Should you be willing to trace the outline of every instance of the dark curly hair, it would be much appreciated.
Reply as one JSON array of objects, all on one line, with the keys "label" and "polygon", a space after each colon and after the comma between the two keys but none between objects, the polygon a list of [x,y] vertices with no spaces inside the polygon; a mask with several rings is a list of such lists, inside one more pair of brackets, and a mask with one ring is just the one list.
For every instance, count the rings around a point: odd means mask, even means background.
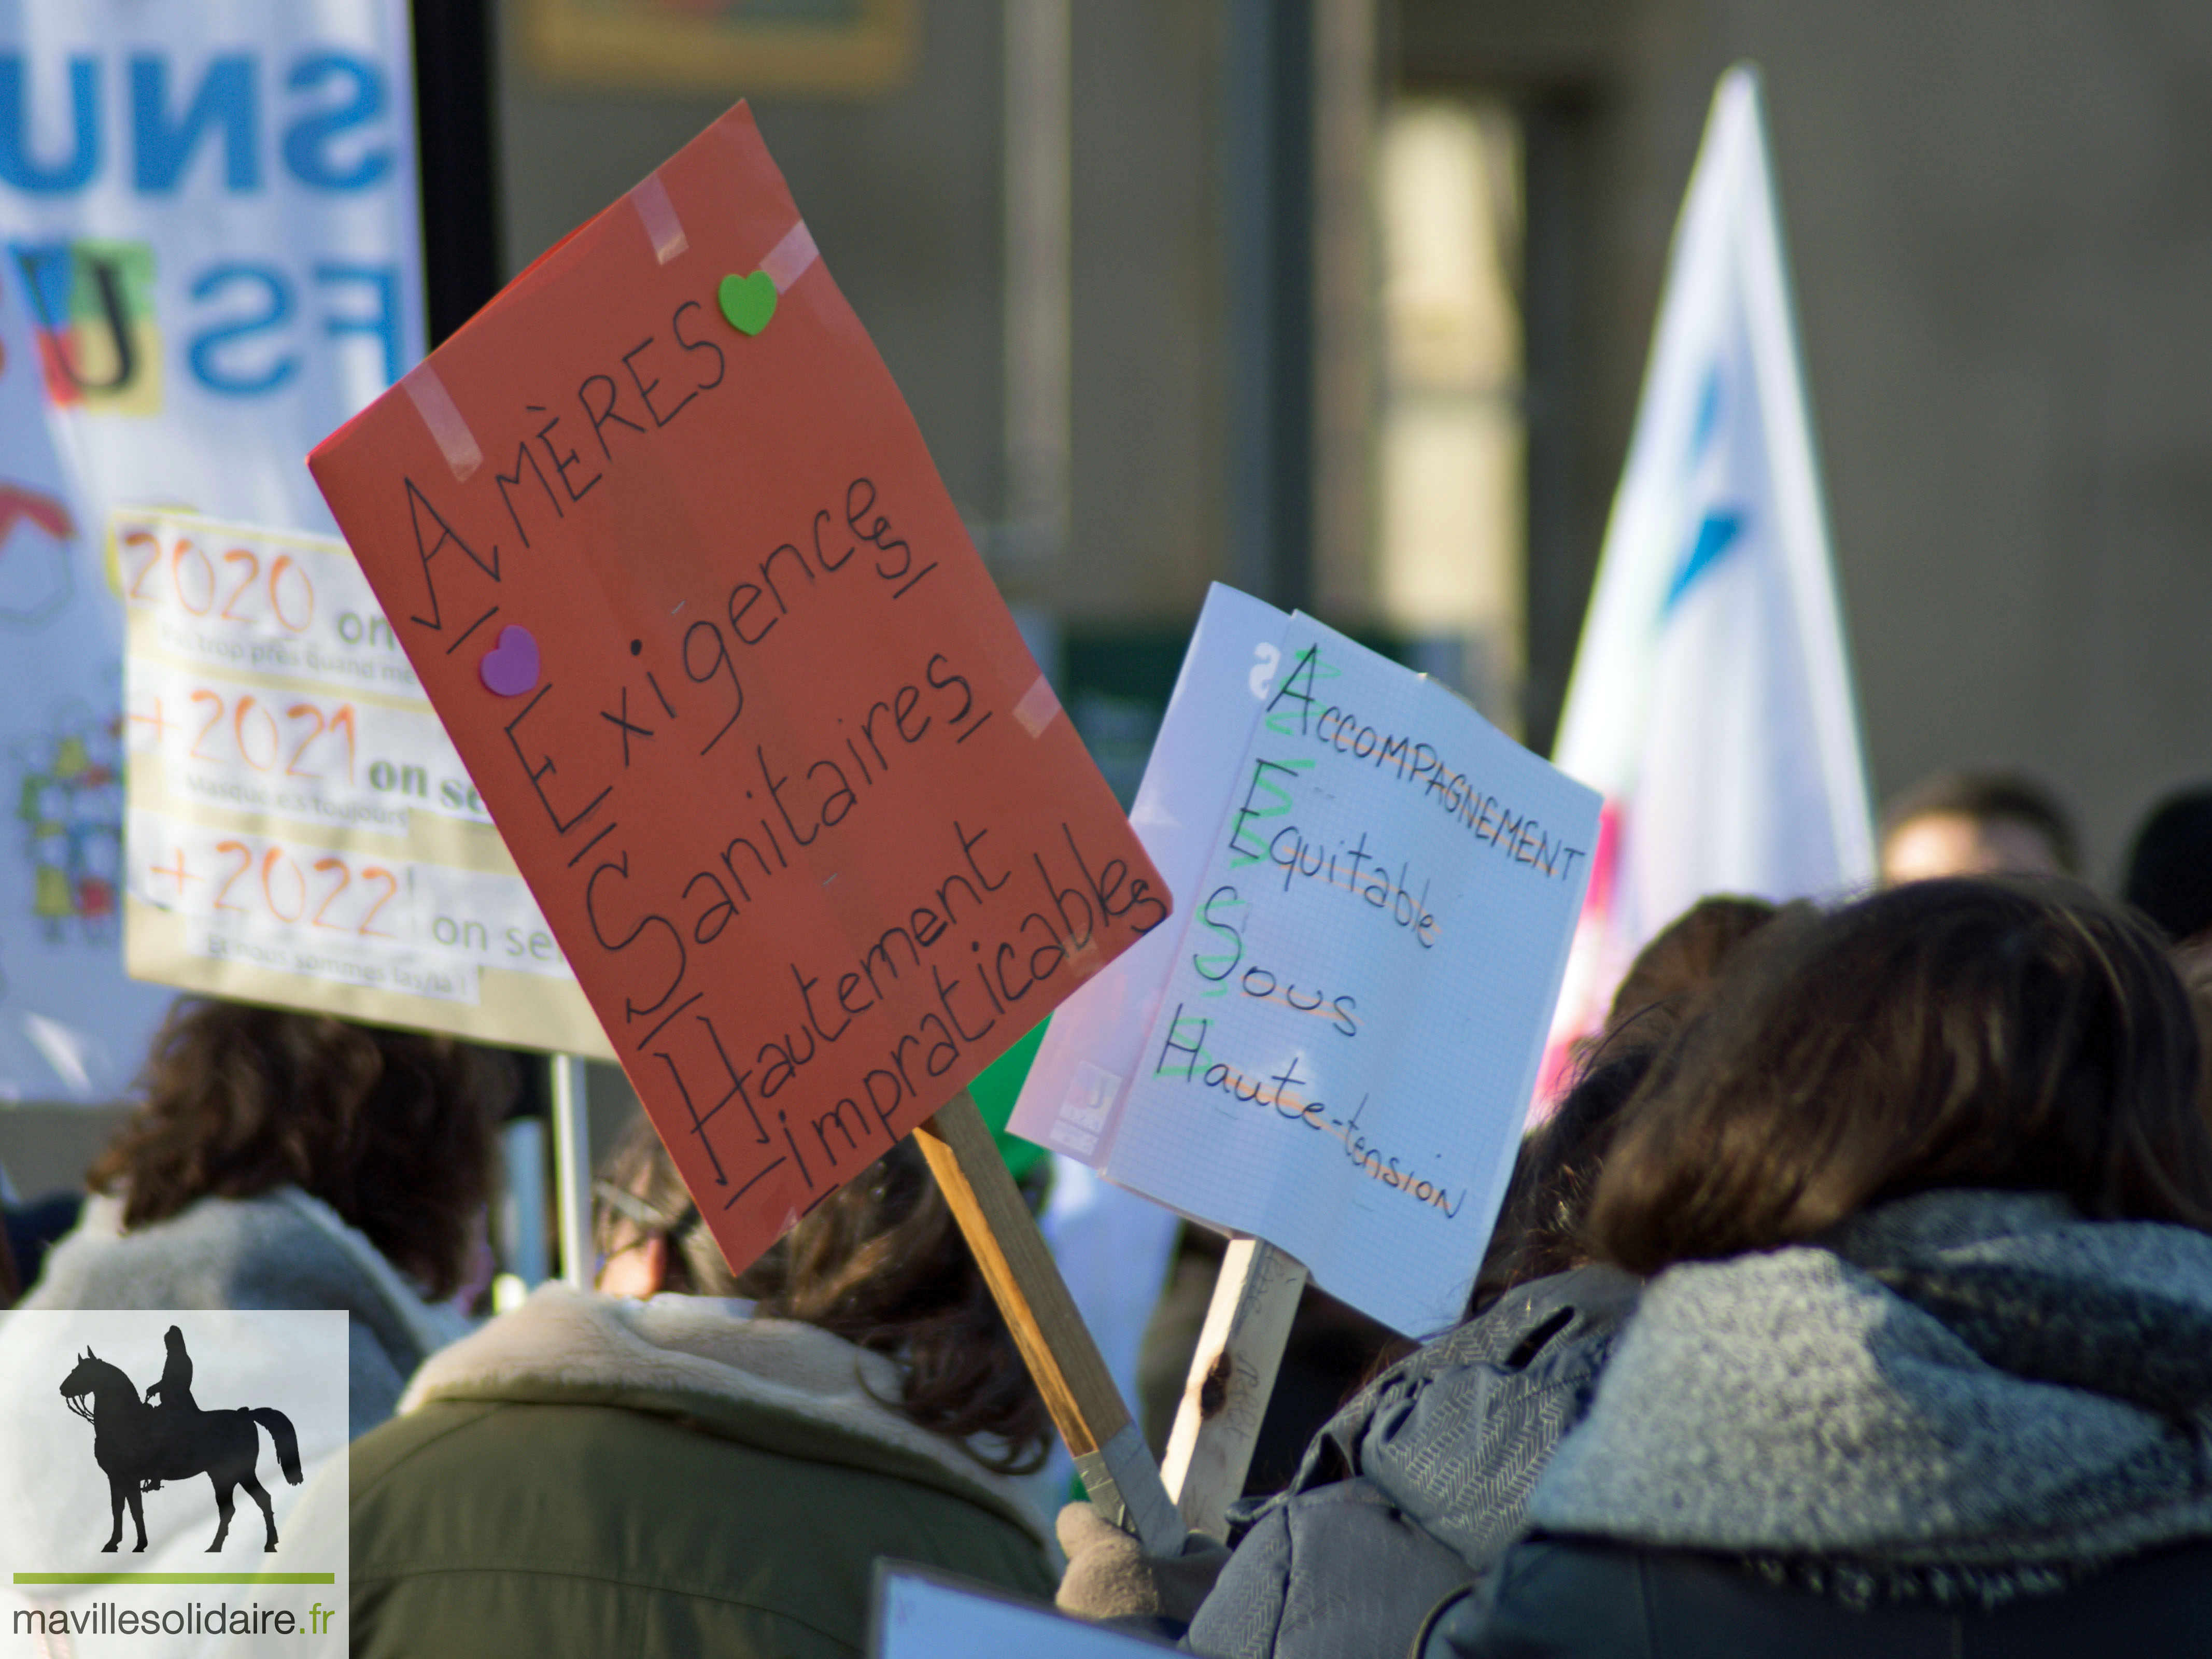
[{"label": "dark curly hair", "polygon": [[361,1231],[388,1261],[437,1297],[452,1294],[465,1279],[476,1220],[494,1189],[496,1124],[515,1094],[517,1077],[506,1058],[445,1036],[355,1025],[332,1018],[211,1000],[179,1000],[154,1041],[140,1083],[143,1102],[95,1159],[86,1179],[92,1191],[122,1196],[126,1232],[170,1218],[202,1198],[248,1199],[290,1183],[317,1198]]},{"label": "dark curly hair", "polygon": [[[597,1188],[595,1238],[601,1254],[611,1254],[645,1232],[667,1239],[669,1291],[753,1299],[757,1316],[803,1322],[894,1359],[903,1375],[900,1398],[884,1402],[924,1429],[959,1442],[986,1468],[1017,1474],[1040,1468],[1053,1432],[1049,1416],[980,1270],[918,1148],[907,1139],[814,1209],[741,1274],[731,1272],[648,1119],[639,1117],[604,1164]],[[995,1439],[995,1452],[975,1446],[977,1435]]]}]

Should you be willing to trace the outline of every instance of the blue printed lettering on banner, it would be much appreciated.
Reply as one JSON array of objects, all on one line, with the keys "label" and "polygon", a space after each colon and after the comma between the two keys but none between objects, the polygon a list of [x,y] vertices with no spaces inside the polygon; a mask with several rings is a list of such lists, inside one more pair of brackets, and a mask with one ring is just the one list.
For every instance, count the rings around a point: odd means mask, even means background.
[{"label": "blue printed lettering on banner", "polygon": [[[363,336],[374,345],[385,384],[398,380],[402,366],[399,268],[393,263],[316,261],[303,273],[264,262],[225,260],[190,275],[184,289],[195,306],[185,339],[185,362],[194,379],[210,392],[244,398],[273,392],[295,380],[301,367],[296,330],[309,326],[333,342]],[[158,368],[162,346],[153,306],[153,254],[147,244],[87,240],[72,243],[13,243],[9,249],[40,331],[49,395],[59,404],[86,404],[123,413],[153,414],[161,407]],[[305,303],[313,320],[295,322]]]},{"label": "blue printed lettering on banner", "polygon": [[[298,353],[284,348],[301,283],[280,267],[261,263],[232,262],[210,267],[193,279],[188,292],[221,313],[217,320],[190,336],[186,356],[194,377],[211,391],[228,395],[247,396],[274,391],[292,380],[300,366]],[[398,267],[392,264],[317,263],[309,274],[322,333],[333,339],[361,334],[378,342],[385,383],[398,380],[401,368]]]},{"label": "blue printed lettering on banner", "polygon": [[[72,55],[65,64],[70,140],[67,150],[42,155],[33,139],[29,67],[21,52],[0,53],[0,185],[34,195],[70,195],[93,185],[111,163],[125,167],[134,190],[147,196],[177,194],[205,154],[228,192],[258,192],[279,170],[307,189],[341,192],[374,188],[392,179],[393,150],[383,135],[392,103],[382,68],[367,57],[334,48],[311,48],[284,65],[265,64],[252,52],[225,52],[193,64],[161,53],[134,52],[112,66],[94,55]],[[265,155],[264,110],[275,108],[285,119]],[[118,120],[111,133],[104,92],[112,87]]]},{"label": "blue printed lettering on banner", "polygon": [[[279,59],[248,49],[196,55],[142,50],[69,56],[58,74],[35,75],[24,52],[0,52],[0,187],[46,198],[79,195],[110,182],[144,198],[175,198],[194,190],[249,197],[288,182],[321,193],[357,192],[387,185],[395,175],[392,90],[378,62],[319,43]],[[307,258],[296,263],[234,258],[164,274],[167,307],[185,301],[183,316],[165,318],[183,370],[204,390],[228,398],[263,397],[295,385],[318,340],[336,350],[369,351],[387,385],[404,368],[401,269],[395,263]],[[12,261],[33,300],[51,395],[117,413],[150,415],[160,410],[162,337],[156,325],[153,258],[149,245],[88,241],[14,244]],[[67,99],[64,112],[33,103]]]},{"label": "blue printed lettering on banner", "polygon": [[213,58],[188,107],[173,116],[169,60],[151,54],[132,56],[129,64],[136,189],[143,193],[175,193],[181,176],[210,126],[221,133],[225,185],[232,191],[252,191],[260,188],[258,123],[252,58],[242,54]]}]

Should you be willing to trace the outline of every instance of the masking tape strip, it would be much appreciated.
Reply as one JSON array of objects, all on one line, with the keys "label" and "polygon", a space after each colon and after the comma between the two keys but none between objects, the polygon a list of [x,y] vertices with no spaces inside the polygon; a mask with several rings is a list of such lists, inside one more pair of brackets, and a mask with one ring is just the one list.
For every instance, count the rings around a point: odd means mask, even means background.
[{"label": "masking tape strip", "polygon": [[787,291],[817,258],[817,249],[808,228],[803,220],[796,223],[761,261],[759,268],[770,276],[779,295]]},{"label": "masking tape strip", "polygon": [[665,188],[657,173],[650,175],[628,193],[660,264],[665,264],[688,251],[688,239]]},{"label": "masking tape strip", "polygon": [[[1172,1553],[1184,1527],[1155,1470],[1148,1479],[1142,1476],[1142,1466],[1151,1462],[1151,1455],[1135,1424],[1128,1423],[1102,1448],[1073,1455],[1077,1472],[1094,1507],[1109,1521],[1137,1537],[1148,1553]],[[1124,1490],[1121,1475],[1139,1476]]]},{"label": "masking tape strip", "polygon": [[1081,1158],[1095,1155],[1102,1139],[1108,1138],[1119,1115],[1119,1106],[1126,1093],[1124,1079],[1088,1061],[1079,1061],[1047,1135],[1054,1147]]},{"label": "masking tape strip", "polygon": [[1061,712],[1061,706],[1048,680],[1041,674],[1012,708],[1013,716],[1034,738]]},{"label": "masking tape strip", "polygon": [[483,463],[483,454],[466,422],[427,360],[409,371],[401,380],[434,440],[440,447],[458,482],[465,482]]}]

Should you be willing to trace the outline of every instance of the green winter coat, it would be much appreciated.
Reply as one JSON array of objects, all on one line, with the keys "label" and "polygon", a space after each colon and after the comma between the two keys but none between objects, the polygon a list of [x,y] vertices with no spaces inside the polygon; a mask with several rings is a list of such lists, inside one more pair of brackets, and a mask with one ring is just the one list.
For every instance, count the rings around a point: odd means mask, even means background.
[{"label": "green winter coat", "polygon": [[858,1656],[865,1638],[872,1567],[879,1557],[921,1562],[1048,1601],[1054,1589],[1037,1522],[1016,1486],[878,1403],[897,1387],[890,1363],[804,1324],[733,1318],[722,1304],[674,1297],[634,1304],[548,1285],[520,1308],[432,1358],[410,1387],[397,1419],[355,1443],[351,1455],[349,1646],[356,1659],[441,1653],[533,1659],[707,1655],[729,1659]]}]

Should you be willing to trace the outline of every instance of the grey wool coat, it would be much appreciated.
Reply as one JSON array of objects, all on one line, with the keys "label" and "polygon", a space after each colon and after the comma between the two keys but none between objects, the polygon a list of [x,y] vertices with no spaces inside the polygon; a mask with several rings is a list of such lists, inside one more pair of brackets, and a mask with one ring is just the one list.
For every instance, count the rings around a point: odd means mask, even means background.
[{"label": "grey wool coat", "polygon": [[204,1198],[170,1218],[125,1233],[120,1199],[94,1195],[78,1225],[50,1252],[40,1279],[19,1305],[26,1309],[133,1309],[342,1310],[349,1315],[349,1433],[356,1437],[392,1416],[408,1378],[429,1354],[467,1333],[468,1322],[452,1310],[428,1304],[360,1232],[346,1224],[326,1204],[289,1186],[246,1200]]}]

